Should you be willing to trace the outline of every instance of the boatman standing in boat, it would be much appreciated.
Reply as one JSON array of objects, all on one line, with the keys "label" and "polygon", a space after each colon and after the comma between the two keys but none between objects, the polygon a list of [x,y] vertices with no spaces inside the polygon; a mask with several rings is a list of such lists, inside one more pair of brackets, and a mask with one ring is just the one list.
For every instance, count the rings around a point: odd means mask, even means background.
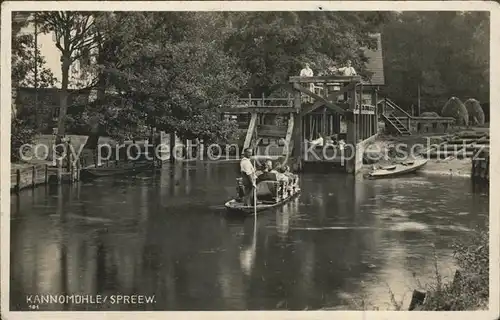
[{"label": "boatman standing in boat", "polygon": [[250,158],[252,155],[252,149],[248,148],[244,150],[242,161],[241,159],[240,164],[240,169],[242,177],[242,180],[244,188],[244,194],[243,201],[246,206],[253,206],[253,201],[254,188],[256,188],[256,173],[255,168],[251,162]]}]

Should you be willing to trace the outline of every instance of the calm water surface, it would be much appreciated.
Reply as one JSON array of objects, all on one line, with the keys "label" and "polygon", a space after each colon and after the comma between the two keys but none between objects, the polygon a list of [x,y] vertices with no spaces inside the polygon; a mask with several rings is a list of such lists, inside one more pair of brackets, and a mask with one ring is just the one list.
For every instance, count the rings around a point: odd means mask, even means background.
[{"label": "calm water surface", "polygon": [[389,287],[398,300],[408,301],[418,280],[424,284],[432,279],[434,272],[433,246],[438,257],[440,273],[451,277],[454,267],[450,245],[456,240],[469,236],[472,228],[486,228],[489,202],[487,192],[474,190],[468,179],[412,176],[389,180],[364,180],[341,174],[303,174],[301,187],[303,191],[299,198],[284,207],[259,215],[255,225],[253,217],[244,219],[227,216],[222,204],[235,194],[236,163],[193,163],[165,167],[155,174],[147,173],[134,177],[102,179],[69,187],[40,188],[22,192],[22,197],[12,196],[11,251],[11,310],[28,310],[26,295],[39,294],[138,294],[154,296],[154,304],[130,304],[52,304],[39,306],[40,310],[221,310],[276,309],[299,310],[325,308],[356,310],[364,300],[365,308],[391,309]]}]

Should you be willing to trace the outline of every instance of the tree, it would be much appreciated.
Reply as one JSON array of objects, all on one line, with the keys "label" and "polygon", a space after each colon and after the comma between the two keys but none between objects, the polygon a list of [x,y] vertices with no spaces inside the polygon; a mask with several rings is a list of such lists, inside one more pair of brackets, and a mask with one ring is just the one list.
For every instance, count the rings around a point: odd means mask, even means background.
[{"label": "tree", "polygon": [[[34,33],[21,33],[21,29],[26,26],[27,26],[29,22],[28,17],[25,21],[19,22],[13,22],[12,31],[11,64],[12,68],[12,88],[25,87],[44,88],[53,86],[57,79],[56,79],[51,71],[46,66],[45,58],[42,56],[38,47],[35,48],[35,44]],[[28,113],[36,113],[37,110],[30,109]],[[35,80],[35,74],[37,75]]]},{"label": "tree", "polygon": [[54,32],[56,40],[55,46],[61,51],[61,68],[62,74],[60,96],[60,109],[58,123],[58,134],[63,137],[65,133],[65,125],[68,103],[68,95],[69,73],[71,65],[78,59],[82,58],[86,52],[91,52],[95,47],[95,35],[94,20],[91,12],[53,11],[41,12],[37,14],[37,19],[42,31],[46,33]]},{"label": "tree", "polygon": [[[12,87],[32,87],[45,88],[53,86],[57,80],[49,69],[45,67],[46,63],[45,59],[41,54],[39,48],[35,48],[37,52],[35,54],[34,39],[34,34],[24,34],[20,35],[12,35]],[[34,73],[35,75],[35,67],[37,70],[37,80],[35,85]]]},{"label": "tree", "polygon": [[[19,87],[27,87],[44,88],[52,86],[56,80],[51,71],[45,65],[45,59],[40,53],[39,47],[35,47],[34,34],[24,34],[20,33],[21,29],[27,25],[30,21],[26,20],[22,22],[14,22],[12,29],[12,46],[11,50],[12,68],[12,87],[17,89]],[[36,122],[38,113],[38,105],[29,103],[19,110],[14,106],[11,119],[11,161],[19,161],[19,149],[23,144],[31,142],[38,129]],[[36,82],[34,75],[37,74]]]},{"label": "tree", "polygon": [[243,82],[244,76],[236,66],[236,60],[223,53],[221,42],[217,40],[217,36],[224,36],[216,30],[221,20],[209,13],[150,13],[134,12],[116,14],[116,21],[121,25],[114,33],[109,35],[109,40],[116,44],[112,55],[100,66],[116,93],[113,98],[116,103],[113,113],[118,115],[115,120],[131,125],[127,130],[134,130],[133,124],[142,124],[169,132],[176,132],[184,138],[204,137],[209,138],[216,137],[205,133],[212,131],[217,132],[220,128],[219,106],[226,105],[238,96],[233,92],[238,92],[240,86]]},{"label": "tree", "polygon": [[460,97],[464,99],[475,97],[482,101],[489,101],[489,18],[487,12],[449,12],[404,12],[394,16],[383,28],[383,37],[384,61],[387,85],[385,89],[385,93],[404,107],[415,103],[418,89],[420,85],[423,110],[434,111],[439,111],[445,102],[452,96]]},{"label": "tree", "polygon": [[375,41],[369,34],[377,31],[380,25],[386,18],[386,13],[321,12],[252,12],[229,14],[227,18],[231,22],[232,28],[226,44],[226,51],[232,56],[238,59],[240,68],[248,72],[251,76],[245,87],[247,92],[257,96],[270,94],[274,85],[287,83],[290,75],[297,75],[305,62],[309,62],[316,73],[325,70],[332,61],[342,64],[348,59],[352,60],[353,64],[361,75],[368,77],[365,66],[366,59],[361,48],[365,47],[373,48]]}]

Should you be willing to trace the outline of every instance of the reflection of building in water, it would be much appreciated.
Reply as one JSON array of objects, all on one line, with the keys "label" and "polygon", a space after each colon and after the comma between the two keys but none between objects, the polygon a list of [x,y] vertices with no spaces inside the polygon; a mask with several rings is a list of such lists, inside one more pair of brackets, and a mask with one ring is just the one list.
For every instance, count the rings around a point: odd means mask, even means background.
[{"label": "reflection of building in water", "polygon": [[171,169],[172,171],[172,178],[173,182],[171,185],[172,191],[171,189],[171,194],[175,196],[181,195],[180,194],[181,186],[181,180],[183,172],[183,164],[181,163],[175,163],[177,164],[173,164]]},{"label": "reflection of building in water", "polygon": [[93,237],[95,234],[82,234],[75,231],[72,236],[68,240],[68,253],[67,257],[68,269],[68,291],[75,294],[80,293],[93,294],[97,292],[95,275],[96,271],[96,264],[95,264],[97,252],[96,247],[90,244],[88,238]]},{"label": "reflection of building in water", "polygon": [[[220,253],[218,260],[217,281],[221,290],[221,295],[224,302],[225,308],[242,310],[247,309],[247,301],[244,278],[240,272],[235,272],[234,265],[234,257],[238,255],[238,250],[240,254],[239,266],[244,273],[249,272],[250,275],[254,262],[256,249],[254,243],[256,244],[252,238],[252,245],[248,246],[243,246],[243,250],[240,251],[241,246],[235,246],[230,244],[234,243],[233,239],[227,239],[226,236],[233,237],[236,235],[244,233],[245,228],[241,226],[230,226],[228,232],[223,232],[223,237],[221,241],[231,245],[226,246],[226,250]],[[243,253],[246,249],[248,253]]]},{"label": "reflection of building in water", "polygon": [[191,191],[190,171],[194,169],[187,163],[188,164],[184,164],[185,166],[183,171],[184,175],[184,185],[185,183],[184,189],[185,195],[189,195]]},{"label": "reflection of building in water", "polygon": [[302,281],[305,286],[310,287],[313,283],[315,262],[315,244],[308,242],[301,244],[306,248],[303,248],[303,254],[304,258],[302,261],[301,267]]},{"label": "reflection of building in water", "polygon": [[290,224],[294,217],[298,215],[299,201],[298,197],[283,205],[280,209],[276,210],[276,224],[278,235],[284,240],[290,229]]},{"label": "reflection of building in water", "polygon": [[290,214],[289,210],[286,209],[286,205],[281,208],[283,209],[277,210],[276,215],[276,226],[278,234],[282,240],[286,239],[286,235],[288,234],[290,225]]},{"label": "reflection of building in water", "polygon": [[141,187],[141,200],[139,206],[139,227],[141,230],[140,226],[142,226],[146,227],[147,219],[148,221],[149,209],[149,186],[147,183],[143,183]]},{"label": "reflection of building in water", "polygon": [[361,176],[357,176],[356,178],[355,176],[354,191],[354,210],[359,213],[360,207],[362,204],[366,199],[364,198],[366,197],[365,193],[366,185],[371,181],[364,181],[364,178]]}]

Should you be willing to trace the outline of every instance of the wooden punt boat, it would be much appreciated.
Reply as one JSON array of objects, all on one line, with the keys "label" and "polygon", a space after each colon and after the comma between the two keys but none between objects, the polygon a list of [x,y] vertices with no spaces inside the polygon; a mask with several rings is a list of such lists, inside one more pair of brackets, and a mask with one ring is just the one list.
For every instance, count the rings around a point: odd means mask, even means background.
[{"label": "wooden punt boat", "polygon": [[96,178],[113,176],[124,175],[136,174],[144,171],[153,167],[153,162],[149,161],[145,162],[141,161],[142,162],[132,162],[116,165],[118,166],[103,166],[99,167],[82,169],[81,173],[81,177],[84,179]]},{"label": "wooden punt boat", "polygon": [[374,178],[385,178],[397,176],[415,172],[423,167],[429,161],[426,159],[417,159],[415,160],[407,161],[393,165],[374,170],[369,173],[369,177]]},{"label": "wooden punt boat", "polygon": [[255,211],[259,213],[263,211],[278,207],[283,205],[298,195],[301,191],[298,182],[298,177],[296,177],[293,182],[288,183],[283,181],[278,182],[276,181],[265,181],[260,183],[269,183],[274,185],[276,197],[268,200],[261,200],[257,195],[257,202],[256,209],[253,205],[249,206],[244,205],[242,201],[243,190],[242,179],[237,177],[238,184],[237,189],[238,197],[227,202],[225,204],[226,209],[231,212],[246,215],[253,215]]}]

